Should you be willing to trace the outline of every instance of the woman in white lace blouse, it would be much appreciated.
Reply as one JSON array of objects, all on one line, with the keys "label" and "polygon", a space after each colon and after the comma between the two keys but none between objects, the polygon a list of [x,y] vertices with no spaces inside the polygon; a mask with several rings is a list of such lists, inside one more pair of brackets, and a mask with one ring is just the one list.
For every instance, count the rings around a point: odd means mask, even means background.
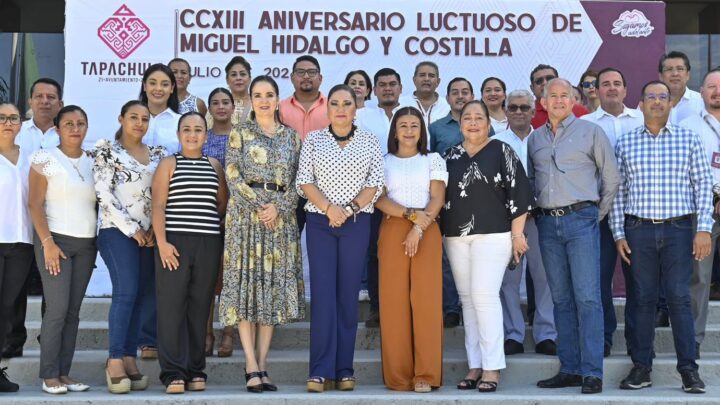
[{"label": "woman in white lace blouse", "polygon": [[422,114],[415,107],[405,107],[395,112],[388,137],[388,153],[384,159],[386,192],[375,205],[386,214],[380,229],[378,244],[380,311],[383,377],[386,387],[395,390],[413,390],[417,392],[428,392],[442,384],[442,344],[443,324],[442,301],[442,240],[438,225],[434,221],[443,206],[445,189],[448,176],[442,156],[427,151],[427,134]]},{"label": "woman in white lace blouse", "polygon": [[153,174],[160,160],[166,156],[165,148],[144,145],[143,139],[148,129],[150,113],[147,107],[139,101],[129,101],[122,108],[119,119],[121,126],[117,133],[114,141],[102,140],[97,143],[94,167],[95,188],[99,203],[100,229],[97,242],[100,253],[108,268],[113,288],[109,319],[109,358],[107,366],[107,381],[109,390],[115,394],[147,388],[147,377],[139,373],[135,360],[137,349],[144,287],[154,281],[153,233],[151,227],[151,185]]}]

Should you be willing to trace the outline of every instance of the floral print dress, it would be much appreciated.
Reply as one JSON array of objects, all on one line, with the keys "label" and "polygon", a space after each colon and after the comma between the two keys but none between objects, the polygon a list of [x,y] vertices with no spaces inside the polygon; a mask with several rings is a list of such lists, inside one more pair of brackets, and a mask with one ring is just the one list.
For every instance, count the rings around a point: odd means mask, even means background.
[{"label": "floral print dress", "polygon": [[[225,229],[224,277],[219,309],[223,325],[235,325],[241,320],[268,325],[280,325],[304,318],[304,288],[302,276],[302,260],[295,211],[298,198],[294,184],[299,160],[300,140],[294,129],[280,125],[273,137],[266,136],[253,120],[234,128],[229,136],[226,154],[226,176],[229,192]],[[268,230],[258,217],[258,211],[267,203],[274,203],[278,212],[275,230]],[[249,183],[273,183],[285,188],[283,192],[250,187]]]}]

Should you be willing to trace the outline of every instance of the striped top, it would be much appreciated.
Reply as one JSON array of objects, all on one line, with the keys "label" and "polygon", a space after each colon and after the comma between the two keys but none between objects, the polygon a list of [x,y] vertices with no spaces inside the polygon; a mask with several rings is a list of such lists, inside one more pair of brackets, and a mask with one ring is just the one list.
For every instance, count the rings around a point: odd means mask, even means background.
[{"label": "striped top", "polygon": [[165,210],[166,232],[173,233],[220,235],[220,221],[218,213],[218,206],[217,197],[219,186],[219,178],[207,156],[195,159],[185,157],[179,153],[175,153],[176,167],[170,180],[169,185],[167,204]]}]

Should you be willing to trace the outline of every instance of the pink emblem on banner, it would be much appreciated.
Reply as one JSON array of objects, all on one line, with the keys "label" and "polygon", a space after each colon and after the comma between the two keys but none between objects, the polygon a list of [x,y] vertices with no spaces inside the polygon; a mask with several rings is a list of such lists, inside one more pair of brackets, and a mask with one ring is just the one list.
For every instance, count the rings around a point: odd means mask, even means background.
[{"label": "pink emblem on banner", "polygon": [[122,5],[118,10],[99,27],[97,33],[101,40],[120,58],[124,59],[131,55],[140,45],[150,37],[150,28],[132,12],[126,5]]}]

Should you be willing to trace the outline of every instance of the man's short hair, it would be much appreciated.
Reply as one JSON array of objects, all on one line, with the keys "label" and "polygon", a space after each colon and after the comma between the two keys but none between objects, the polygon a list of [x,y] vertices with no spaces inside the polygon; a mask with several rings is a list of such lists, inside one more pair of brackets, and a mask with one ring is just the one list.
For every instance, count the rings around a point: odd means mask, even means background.
[{"label": "man's short hair", "polygon": [[707,78],[710,74],[716,73],[720,73],[720,66],[719,66],[710,70],[704,75],[701,83],[704,85]]},{"label": "man's short hair", "polygon": [[623,74],[619,69],[612,67],[606,67],[598,72],[597,74],[597,78],[598,86],[599,88],[601,74],[602,75],[606,73],[613,72],[614,72],[618,73],[621,77],[622,81],[624,87],[627,87],[626,80]]},{"label": "man's short hair", "polygon": [[451,87],[454,83],[463,81],[467,83],[470,89],[471,93],[475,94],[474,93],[473,87],[470,81],[467,79],[463,77],[455,77],[448,83],[447,87],[446,94],[449,94],[450,92]]},{"label": "man's short hair", "polygon": [[563,83],[567,86],[568,90],[571,94],[574,87],[568,80],[561,78],[555,78],[549,81],[548,81],[543,90],[542,94],[542,98],[547,98],[548,91],[551,86],[551,84],[553,85],[557,82]]},{"label": "man's short hair", "polygon": [[668,53],[661,56],[659,63],[658,69],[659,73],[663,73],[663,64],[666,59],[673,59],[678,58],[682,59],[686,68],[688,72],[691,70],[690,62],[688,57],[685,53],[678,51],[672,51]]},{"label": "man's short hair", "polygon": [[61,101],[63,96],[62,92],[62,88],[60,84],[56,81],[53,79],[44,77],[36,80],[31,86],[30,92],[30,96],[32,99],[36,85],[41,83],[51,85],[55,87],[58,95],[58,97]]},{"label": "man's short hair", "polygon": [[535,98],[533,94],[529,90],[523,89],[516,89],[507,94],[506,99],[506,104],[508,104],[510,99],[519,98],[527,98],[529,102],[534,109],[535,105]]},{"label": "man's short hair", "polygon": [[543,64],[539,64],[532,70],[530,76],[530,80],[531,84],[535,84],[533,82],[533,77],[535,73],[541,70],[550,69],[553,71],[556,77],[560,77],[559,76],[558,70],[553,67],[549,65]]},{"label": "man's short hair", "polygon": [[320,72],[320,67],[319,62],[316,58],[310,55],[303,55],[299,57],[298,57],[293,64],[292,69],[294,71],[296,67],[297,64],[304,61],[310,62],[315,65],[315,66]]},{"label": "man's short hair", "polygon": [[376,86],[380,76],[388,76],[392,75],[396,77],[398,84],[402,84],[400,76],[394,69],[385,67],[379,70],[375,73],[373,80],[373,86]]},{"label": "man's short hair", "polygon": [[670,91],[669,86],[665,83],[663,81],[657,80],[653,80],[649,82],[648,82],[642,87],[641,92],[641,99],[644,99],[646,89],[650,86],[653,85],[660,85],[665,86],[669,93]]},{"label": "man's short hair", "polygon": [[420,68],[424,66],[429,66],[433,68],[438,76],[439,78],[439,68],[437,64],[431,61],[422,61],[416,65],[413,77],[417,75]]}]

